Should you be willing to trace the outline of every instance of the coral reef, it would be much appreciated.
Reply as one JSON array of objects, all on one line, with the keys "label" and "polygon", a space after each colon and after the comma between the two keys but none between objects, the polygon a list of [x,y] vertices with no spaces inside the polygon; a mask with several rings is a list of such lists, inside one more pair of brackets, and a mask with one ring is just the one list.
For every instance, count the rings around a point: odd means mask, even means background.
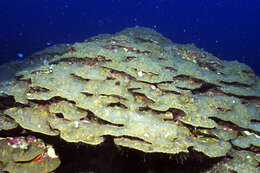
[{"label": "coral reef", "polygon": [[[28,61],[38,62],[18,70],[11,80],[0,82],[0,129],[16,128],[17,124],[22,128],[39,134],[61,138],[67,142],[82,143],[89,145],[97,145],[103,143],[107,136],[118,146],[139,150],[146,153],[162,153],[174,155],[194,151],[202,154],[209,158],[224,158],[209,171],[226,169],[238,172],[249,169],[253,172],[259,172],[259,149],[260,127],[260,79],[247,65],[234,61],[223,61],[211,54],[189,44],[185,45],[175,44],[150,28],[135,27],[126,29],[115,35],[105,34],[90,38],[84,42],[60,47],[60,51],[52,49],[34,54]],[[248,157],[254,158],[254,163],[248,161],[239,169],[239,157],[243,160]],[[16,165],[11,168],[16,169]]]}]

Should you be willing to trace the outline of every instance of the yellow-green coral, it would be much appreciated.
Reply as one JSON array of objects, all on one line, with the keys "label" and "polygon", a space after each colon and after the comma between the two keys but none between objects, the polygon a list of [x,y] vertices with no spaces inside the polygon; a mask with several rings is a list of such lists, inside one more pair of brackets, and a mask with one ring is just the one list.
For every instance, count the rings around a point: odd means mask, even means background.
[{"label": "yellow-green coral", "polygon": [[8,97],[14,97],[16,103],[9,107],[5,108],[4,113],[14,119],[23,128],[47,135],[58,135],[66,141],[71,142],[82,142],[93,145],[101,144],[106,136],[111,136],[116,145],[123,146],[151,153],[159,152],[173,154],[184,152],[188,153],[190,149],[200,152],[211,158],[225,156],[232,148],[232,144],[242,148],[247,147],[251,144],[259,147],[251,137],[249,143],[244,142],[250,137],[238,137],[241,132],[246,130],[258,135],[260,131],[260,113],[257,107],[260,97],[259,77],[253,75],[252,70],[247,66],[238,62],[232,62],[222,61],[212,55],[197,48],[193,45],[180,45],[174,44],[151,29],[143,28],[132,28],[115,35],[101,35],[95,39],[71,45],[69,50],[49,58],[47,63],[31,68],[25,69],[17,73],[11,84],[6,87],[1,88],[1,95]]}]

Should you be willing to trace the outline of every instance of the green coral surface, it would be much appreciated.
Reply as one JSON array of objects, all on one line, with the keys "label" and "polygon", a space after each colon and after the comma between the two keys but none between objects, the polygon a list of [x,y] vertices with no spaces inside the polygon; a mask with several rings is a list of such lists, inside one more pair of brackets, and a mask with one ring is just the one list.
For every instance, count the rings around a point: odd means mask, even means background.
[{"label": "green coral surface", "polygon": [[[45,61],[19,71],[11,81],[2,82],[0,96],[3,100],[9,98],[14,98],[15,104],[3,107],[3,113],[16,121],[22,128],[46,135],[58,136],[68,142],[81,142],[92,145],[103,143],[105,136],[111,136],[116,145],[136,149],[148,153],[165,153],[170,154],[189,153],[190,149],[200,152],[211,158],[227,156],[234,147],[246,149],[251,152],[259,151],[260,117],[259,105],[260,101],[260,78],[254,74],[250,67],[236,61],[223,61],[209,53],[197,48],[193,45],[182,45],[173,43],[152,29],[138,27],[126,29],[119,33],[112,35],[108,34],[95,37],[80,43],[65,46],[59,51],[50,49],[39,53],[45,55]],[[233,171],[239,170],[236,159],[241,155],[233,152],[234,159],[228,162]],[[242,135],[245,131],[253,135]],[[33,60],[37,59],[38,55],[34,54]],[[258,169],[253,166],[252,171]],[[243,169],[249,167],[242,165]],[[250,145],[255,147],[254,151]],[[52,54],[51,51],[57,52]]]}]

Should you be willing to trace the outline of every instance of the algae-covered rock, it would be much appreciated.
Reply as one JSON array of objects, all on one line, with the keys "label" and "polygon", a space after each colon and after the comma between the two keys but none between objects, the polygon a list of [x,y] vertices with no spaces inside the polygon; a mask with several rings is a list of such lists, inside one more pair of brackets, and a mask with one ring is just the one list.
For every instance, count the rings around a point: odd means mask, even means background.
[{"label": "algae-covered rock", "polygon": [[0,171],[3,171],[11,173],[25,172],[32,173],[37,172],[41,173],[45,173],[50,172],[54,170],[60,165],[60,161],[53,148],[49,145],[46,146],[43,141],[32,136],[26,137],[14,137],[2,138],[0,141],[0,160],[1,164]]},{"label": "algae-covered rock", "polygon": [[[171,154],[188,153],[192,150],[198,151],[211,158],[224,157],[232,150],[232,144],[237,147],[246,148],[252,152],[258,151],[258,139],[260,131],[260,78],[254,74],[250,67],[236,61],[223,61],[209,53],[197,48],[193,45],[182,45],[173,43],[158,33],[151,29],[137,27],[127,29],[114,35],[106,34],[91,38],[81,43],[77,43],[67,46],[63,46],[61,51],[54,51],[57,47],[51,50],[58,53],[50,54],[47,50],[34,55],[34,60],[38,55],[47,54],[44,62],[24,69],[16,73],[13,79],[0,85],[1,103],[8,98],[13,98],[13,104],[2,106],[3,112],[15,120],[22,128],[46,135],[58,136],[68,142],[83,143],[97,145],[103,142],[106,136],[110,136],[116,145],[136,149],[148,153],[164,153]],[[253,138],[240,136],[245,131],[258,135]],[[247,146],[254,145],[255,150]]]}]

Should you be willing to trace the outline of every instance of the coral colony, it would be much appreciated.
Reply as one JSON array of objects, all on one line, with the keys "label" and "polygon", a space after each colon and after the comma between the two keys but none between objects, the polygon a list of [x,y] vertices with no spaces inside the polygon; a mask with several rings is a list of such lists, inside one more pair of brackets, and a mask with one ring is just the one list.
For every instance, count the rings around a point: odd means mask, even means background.
[{"label": "coral colony", "polygon": [[[260,147],[260,80],[247,65],[234,61],[223,61],[211,54],[202,50],[191,44],[176,44],[149,28],[136,27],[126,29],[114,35],[99,35],[82,42],[69,45],[62,44],[49,47],[25,60],[24,67],[19,66],[21,70],[16,72],[13,78],[8,81],[2,81],[0,91],[0,113],[3,117],[0,129],[15,129],[18,125],[25,130],[29,130],[35,133],[56,138],[60,138],[69,143],[83,143],[87,145],[97,145],[102,143],[108,135],[117,146],[141,151],[145,153],[162,153],[173,155],[184,153],[188,155],[192,152],[196,152],[210,159],[219,158],[218,162],[205,171],[209,173],[218,172],[246,172],[259,173]],[[48,144],[48,137],[44,142],[31,136],[25,137],[16,137],[1,139],[1,171],[12,172],[50,172],[56,169],[61,163],[55,152],[55,148]],[[16,162],[14,158],[25,162]]]}]

